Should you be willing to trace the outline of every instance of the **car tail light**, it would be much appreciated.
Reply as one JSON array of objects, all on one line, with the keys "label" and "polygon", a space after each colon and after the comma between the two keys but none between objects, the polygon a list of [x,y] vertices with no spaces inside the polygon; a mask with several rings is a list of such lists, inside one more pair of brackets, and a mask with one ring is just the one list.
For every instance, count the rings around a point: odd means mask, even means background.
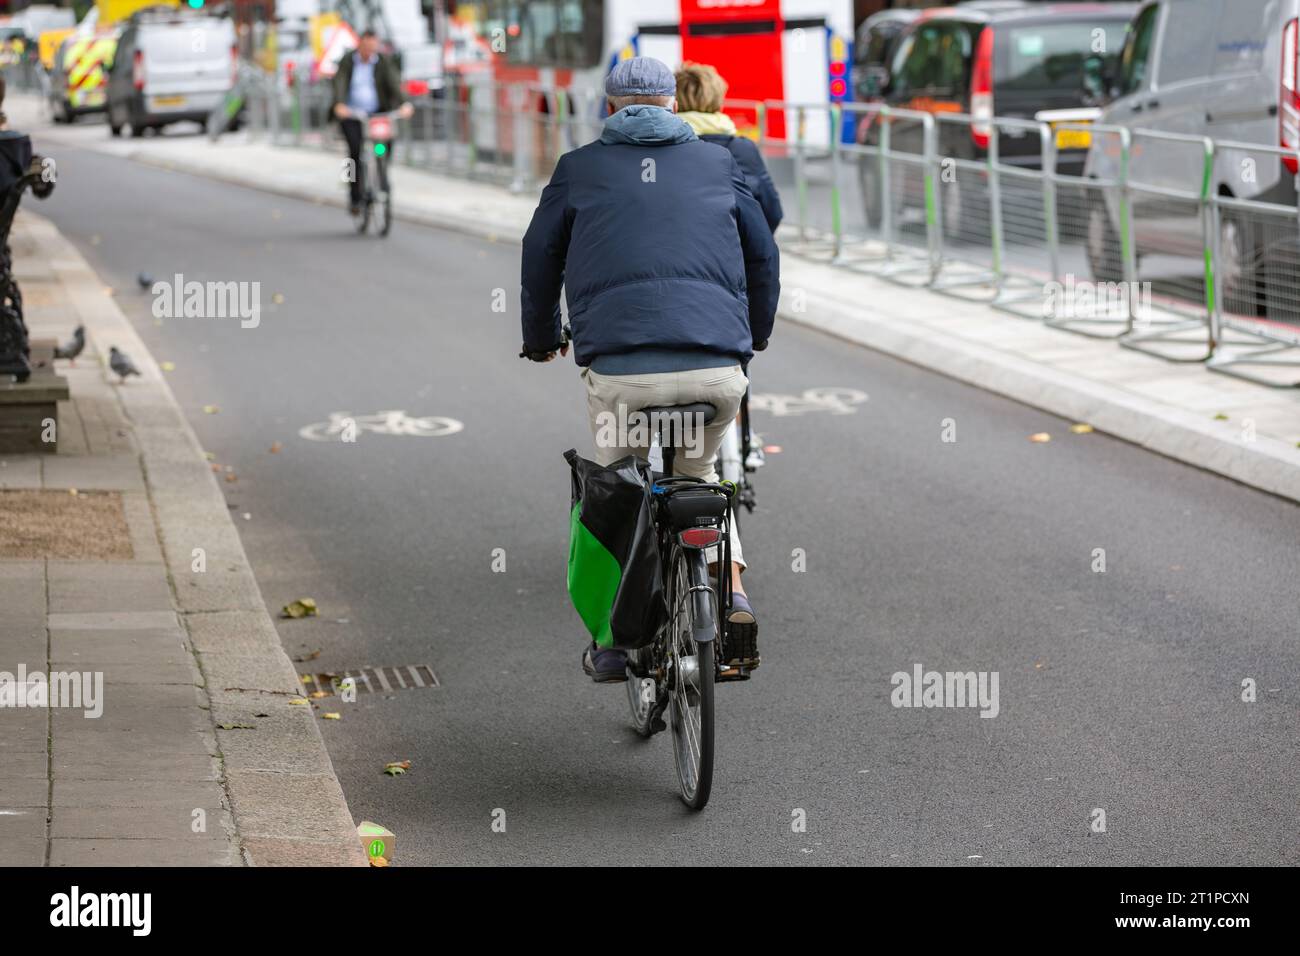
[{"label": "car tail light", "polygon": [[993,125],[992,121],[994,114],[992,73],[993,69],[994,33],[992,27],[986,26],[979,35],[972,75],[970,112],[972,117],[971,136],[974,143],[979,149],[987,148]]},{"label": "car tail light", "polygon": [[721,537],[721,530],[716,528],[693,528],[680,532],[680,541],[684,546],[698,548],[708,547],[717,543]]},{"label": "car tail light", "polygon": [[[1280,124],[1279,129],[1279,142],[1282,147],[1294,149],[1300,146],[1300,95],[1297,91],[1297,57],[1300,53],[1298,49],[1298,34],[1300,30],[1300,19],[1291,19],[1284,27],[1282,42],[1281,87],[1279,109]],[[1297,173],[1299,165],[1295,156],[1283,156],[1283,163],[1291,173]]]},{"label": "car tail light", "polygon": [[133,86],[136,91],[143,91],[145,83],[144,59],[142,50],[137,49],[134,54],[132,66],[132,78]]}]

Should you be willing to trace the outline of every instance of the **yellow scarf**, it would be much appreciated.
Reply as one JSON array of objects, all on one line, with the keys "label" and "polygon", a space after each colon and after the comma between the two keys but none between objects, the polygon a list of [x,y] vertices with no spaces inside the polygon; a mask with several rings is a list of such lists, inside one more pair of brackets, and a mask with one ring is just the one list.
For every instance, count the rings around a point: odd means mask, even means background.
[{"label": "yellow scarf", "polygon": [[707,113],[695,111],[678,112],[679,117],[691,127],[697,135],[717,134],[736,135],[736,128],[734,123],[728,115],[721,112]]}]

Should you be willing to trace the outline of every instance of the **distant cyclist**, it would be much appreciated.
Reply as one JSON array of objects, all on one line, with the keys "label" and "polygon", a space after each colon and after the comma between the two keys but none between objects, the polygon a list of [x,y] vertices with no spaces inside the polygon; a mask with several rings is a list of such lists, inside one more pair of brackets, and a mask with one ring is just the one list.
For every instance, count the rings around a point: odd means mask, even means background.
[{"label": "distant cyclist", "polygon": [[738,135],[734,122],[722,109],[728,85],[712,65],[686,63],[676,74],[676,93],[679,115],[702,140],[723,146],[731,152],[744,174],[747,185],[760,204],[769,227],[774,233],[783,217],[783,211],[778,192],[769,174],[757,145],[749,139]]},{"label": "distant cyclist", "polygon": [[357,49],[343,57],[333,78],[331,113],[338,119],[346,142],[354,173],[349,182],[351,214],[360,215],[364,189],[364,166],[361,162],[361,153],[364,137],[360,116],[397,110],[402,117],[409,117],[415,111],[404,99],[401,91],[400,70],[394,57],[379,52],[379,39],[373,29],[367,29],[360,35]]},{"label": "distant cyclist", "polygon": [[[699,453],[676,455],[677,473],[716,482],[713,462],[726,430],[732,425],[748,383],[742,365],[768,344],[779,296],[779,254],[762,211],[730,151],[702,141],[675,112],[676,81],[671,70],[657,59],[637,57],[619,62],[604,84],[610,111],[599,140],[562,156],[544,193],[523,242],[521,303],[524,349],[550,360],[562,350],[560,294],[565,289],[577,364],[581,366],[598,463],[609,464],[632,453],[645,457],[647,447],[601,443],[601,422],[611,414],[621,421],[643,408],[709,402],[718,410],[713,422],[704,427]],[[757,620],[739,579],[744,563],[737,539],[732,542],[733,605],[728,622],[742,661],[756,659]],[[625,654],[591,644],[583,656],[583,668],[597,683],[625,679]]]}]

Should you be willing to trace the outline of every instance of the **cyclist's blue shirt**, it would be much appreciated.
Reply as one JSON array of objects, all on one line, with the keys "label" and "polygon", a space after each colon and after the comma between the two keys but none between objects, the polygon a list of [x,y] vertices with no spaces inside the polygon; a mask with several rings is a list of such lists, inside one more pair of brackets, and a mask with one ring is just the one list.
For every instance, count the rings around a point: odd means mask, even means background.
[{"label": "cyclist's blue shirt", "polygon": [[348,107],[370,114],[379,112],[379,101],[375,78],[375,69],[378,62],[377,54],[368,62],[362,60],[359,54],[353,53],[354,61],[349,90]]}]

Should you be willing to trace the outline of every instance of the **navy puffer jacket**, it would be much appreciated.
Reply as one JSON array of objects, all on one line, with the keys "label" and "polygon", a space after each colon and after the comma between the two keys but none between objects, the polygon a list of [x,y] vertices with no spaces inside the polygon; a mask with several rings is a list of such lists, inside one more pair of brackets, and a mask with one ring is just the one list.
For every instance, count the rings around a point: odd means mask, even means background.
[{"label": "navy puffer jacket", "polygon": [[577,363],[585,367],[598,355],[624,353],[644,348],[710,351],[748,361],[756,343],[763,348],[772,331],[779,293],[779,254],[762,212],[732,155],[725,148],[700,141],[682,119],[660,107],[633,105],[609,117],[600,140],[562,156],[523,240],[521,305],[524,346],[534,352],[553,348],[561,337],[560,290],[565,289]]},{"label": "navy puffer jacket", "polygon": [[705,133],[699,136],[702,140],[722,146],[730,151],[744,174],[746,182],[762,209],[770,230],[775,232],[783,218],[783,209],[779,195],[757,145],[747,138],[731,134]]}]

